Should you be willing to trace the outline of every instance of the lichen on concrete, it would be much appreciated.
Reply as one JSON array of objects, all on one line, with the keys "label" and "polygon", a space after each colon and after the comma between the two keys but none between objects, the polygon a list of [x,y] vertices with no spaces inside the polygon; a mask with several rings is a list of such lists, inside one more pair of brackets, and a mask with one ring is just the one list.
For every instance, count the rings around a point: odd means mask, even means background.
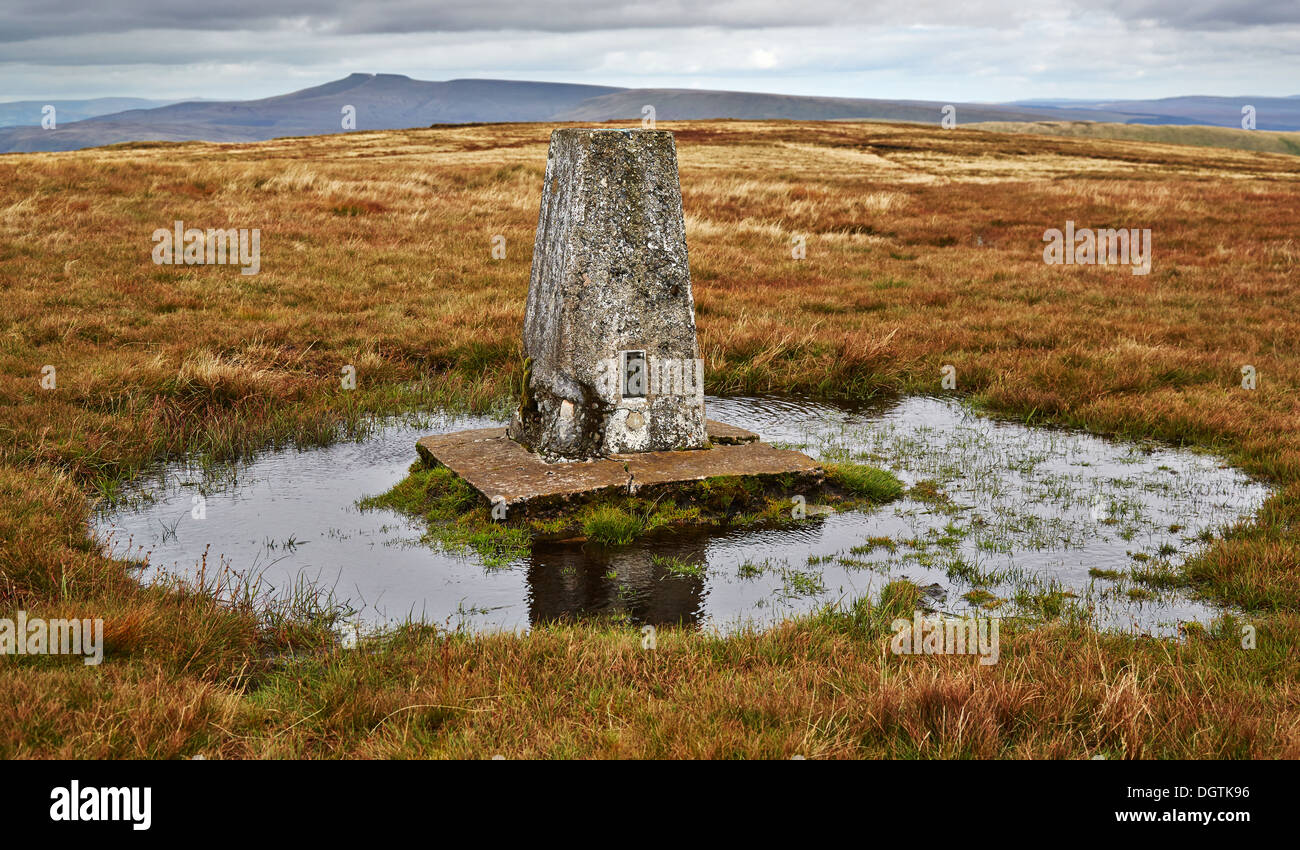
[{"label": "lichen on concrete", "polygon": [[[654,130],[558,129],[551,135],[523,334],[527,384],[509,436],[549,460],[593,458],[628,452],[696,449],[706,447],[702,362],[699,357],[675,147],[671,132]],[[627,351],[635,364],[643,352],[640,393],[628,392]]]}]

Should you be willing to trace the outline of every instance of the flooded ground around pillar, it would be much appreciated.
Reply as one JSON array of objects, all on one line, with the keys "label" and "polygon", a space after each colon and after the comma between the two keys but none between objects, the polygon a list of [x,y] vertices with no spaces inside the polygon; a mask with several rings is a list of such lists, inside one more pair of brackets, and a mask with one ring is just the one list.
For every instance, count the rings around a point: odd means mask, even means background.
[{"label": "flooded ground around pillar", "polygon": [[878,592],[889,580],[908,579],[925,588],[929,606],[956,615],[1047,616],[1064,607],[1087,612],[1098,627],[1169,636],[1183,620],[1209,623],[1219,612],[1178,589],[1179,566],[1226,527],[1254,513],[1269,495],[1269,489],[1209,454],[988,419],[956,401],[916,396],[871,408],[850,409],[802,399],[707,398],[708,417],[758,432],[766,441],[823,459],[869,462],[894,472],[910,488],[901,500],[871,510],[813,516],[787,528],[663,531],[629,546],[609,550],[588,542],[536,543],[527,557],[503,567],[485,567],[474,555],[448,552],[424,542],[423,523],[385,510],[361,511],[356,502],[392,488],[415,459],[414,442],[424,435],[503,424],[500,418],[444,415],[377,423],[368,439],[316,449],[269,452],[250,463],[216,471],[172,464],[91,518],[95,533],[116,556],[138,563],[144,582],[168,575],[192,579],[224,569],[260,579],[265,593],[287,593],[306,584],[328,590],[371,627],[413,619],[471,631],[524,630],[542,621],[609,615],[638,624],[687,624],[725,632],[766,625]]}]

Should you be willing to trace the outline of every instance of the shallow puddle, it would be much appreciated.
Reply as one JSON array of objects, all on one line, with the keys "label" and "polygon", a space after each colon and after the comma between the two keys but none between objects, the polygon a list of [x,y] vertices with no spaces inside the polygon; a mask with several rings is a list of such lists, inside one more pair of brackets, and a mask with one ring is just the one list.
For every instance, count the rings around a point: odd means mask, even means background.
[{"label": "shallow puddle", "polygon": [[130,494],[129,505],[98,512],[91,523],[117,556],[144,562],[144,581],[164,571],[193,577],[203,564],[209,575],[223,565],[283,592],[305,578],[331,590],[369,624],[415,619],[474,630],[522,629],[541,621],[594,614],[623,615],[636,623],[693,623],[726,632],[747,625],[760,626],[876,592],[893,578],[907,578],[926,588],[937,610],[1015,616],[1072,604],[1087,607],[1098,626],[1170,635],[1181,621],[1209,622],[1218,612],[1166,587],[1178,566],[1214,533],[1257,510],[1270,491],[1211,455],[990,420],[950,400],[915,397],[877,408],[853,410],[791,398],[708,398],[709,417],[756,431],[766,440],[823,458],[863,460],[889,469],[914,488],[903,499],[869,512],[843,512],[780,529],[664,532],[619,550],[580,543],[537,543],[527,558],[505,567],[487,569],[471,554],[448,553],[421,543],[423,524],[389,511],[360,511],[357,500],[389,490],[415,461],[414,441],[427,434],[500,424],[486,417],[443,416],[421,423],[385,422],[368,440],[312,450],[273,452],[214,478],[182,465],[171,466]]}]

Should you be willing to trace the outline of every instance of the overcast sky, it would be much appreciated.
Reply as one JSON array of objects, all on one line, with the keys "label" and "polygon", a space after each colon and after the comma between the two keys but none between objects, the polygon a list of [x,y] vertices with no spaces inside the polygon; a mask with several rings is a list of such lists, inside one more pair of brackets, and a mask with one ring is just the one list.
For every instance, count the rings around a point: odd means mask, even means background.
[{"label": "overcast sky", "polygon": [[0,101],[112,96],[243,99],[275,95],[360,72],[398,73],[429,80],[476,77],[592,83],[637,87],[692,87],[800,94],[955,101],[1003,101],[1041,97],[1142,98],[1189,94],[1280,96],[1300,93],[1300,0],[802,0],[798,2],[679,0],[545,0],[541,2],[408,0],[188,0],[0,0]]}]

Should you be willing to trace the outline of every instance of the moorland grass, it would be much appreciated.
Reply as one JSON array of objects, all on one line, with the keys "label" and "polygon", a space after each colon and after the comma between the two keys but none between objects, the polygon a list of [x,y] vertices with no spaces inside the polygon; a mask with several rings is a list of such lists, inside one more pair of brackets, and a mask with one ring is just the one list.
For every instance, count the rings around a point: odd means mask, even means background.
[{"label": "moorland grass", "polygon": [[[1296,297],[1300,160],[1290,155],[857,122],[665,122],[676,133],[702,354],[710,393],[796,392],[849,400],[902,392],[942,393],[940,367],[953,365],[959,394],[1000,415],[1215,450],[1277,489],[1258,516],[1222,533],[1180,570],[1193,590],[1240,613],[1172,641],[1095,632],[1056,591],[1036,595],[1040,622],[1004,628],[999,664],[982,668],[966,657],[891,656],[881,624],[916,604],[909,592],[734,637],[662,629],[652,653],[625,623],[552,624],[521,635],[469,636],[412,623],[349,652],[337,646],[334,602],[306,587],[273,606],[251,580],[214,569],[202,587],[138,584],[131,564],[110,558],[86,528],[88,508],[161,459],[185,456],[219,464],[276,445],[316,445],[364,434],[372,415],[447,407],[481,410],[520,393],[519,338],[549,125],[506,125],[352,134],[234,145],[184,144],[0,156],[0,270],[6,319],[0,338],[0,613],[105,618],[106,661],[95,669],[69,658],[0,658],[0,756],[149,757],[504,756],[690,757],[1300,757],[1300,349]],[[262,228],[262,272],[247,278],[229,266],[153,266],[150,233],[179,219],[191,226]],[[1134,277],[1125,266],[1045,266],[1041,234],[1067,222],[1153,229],[1154,270]],[[1257,367],[1257,389],[1240,386],[1244,364]],[[791,236],[806,236],[806,258],[791,257]],[[506,259],[490,256],[495,234],[507,237]],[[355,368],[356,389],[340,386],[345,366]],[[1257,648],[1242,649],[1244,627],[1255,629]],[[58,374],[51,390],[40,383],[45,365]]]}]

